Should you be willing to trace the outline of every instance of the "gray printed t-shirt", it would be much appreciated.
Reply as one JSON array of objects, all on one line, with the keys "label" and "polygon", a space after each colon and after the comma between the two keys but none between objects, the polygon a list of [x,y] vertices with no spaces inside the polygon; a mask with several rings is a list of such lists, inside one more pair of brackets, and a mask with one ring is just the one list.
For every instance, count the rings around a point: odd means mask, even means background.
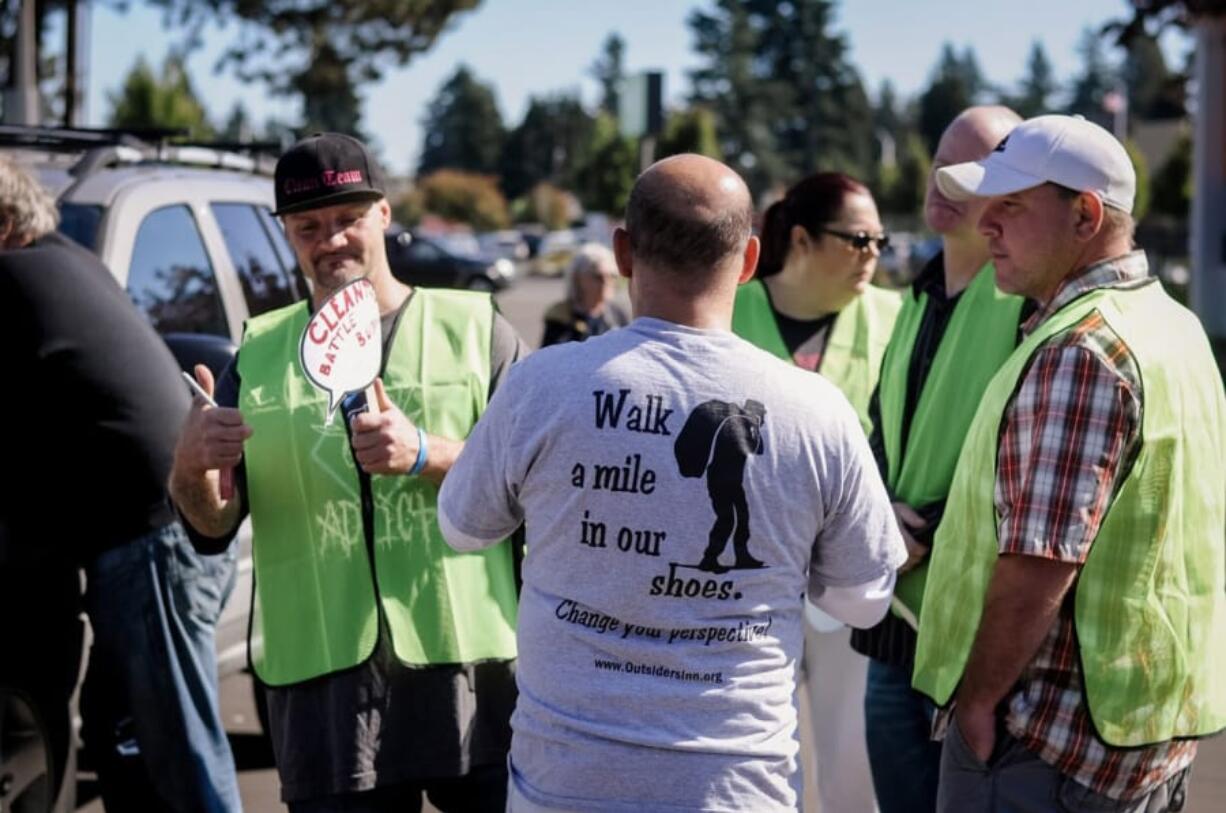
[{"label": "gray printed t-shirt", "polygon": [[512,768],[517,788],[532,802],[557,809],[604,811],[658,810],[767,811],[796,809],[799,785],[793,680],[803,638],[802,598],[808,586],[857,586],[887,575],[906,558],[888,499],[853,409],[831,383],[769,355],[728,332],[694,329],[642,317],[630,326],[586,342],[541,350],[515,365],[479,421],[440,495],[440,523],[454,546],[478,547],[526,523],[527,546],[519,620],[518,704],[513,717]]}]

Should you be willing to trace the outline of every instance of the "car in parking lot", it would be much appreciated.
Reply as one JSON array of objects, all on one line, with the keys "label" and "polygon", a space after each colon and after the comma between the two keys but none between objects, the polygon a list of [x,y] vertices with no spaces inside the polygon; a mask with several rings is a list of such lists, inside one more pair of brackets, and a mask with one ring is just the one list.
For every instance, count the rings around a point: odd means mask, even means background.
[{"label": "car in parking lot", "polygon": [[514,262],[521,262],[528,259],[530,253],[529,244],[521,233],[512,229],[507,229],[483,233],[476,236],[482,253],[490,257],[504,257]]},{"label": "car in parking lot", "polygon": [[401,281],[418,286],[457,288],[493,292],[505,288],[515,276],[515,265],[506,257],[493,259],[477,254],[463,254],[449,247],[446,240],[393,227],[385,236],[388,259],[393,275]]},{"label": "car in parking lot", "polygon": [[[272,180],[257,159],[226,152],[141,143],[121,133],[0,127],[0,152],[30,169],[56,194],[62,218],[60,231],[96,253],[165,340],[184,370],[203,362],[218,373],[233,356],[246,318],[306,297],[308,289],[275,217]],[[8,682],[7,671],[0,673],[0,810],[72,810],[75,790],[74,714],[69,696],[55,707],[39,707],[26,687]],[[239,532],[240,556],[237,584],[216,629],[219,676],[224,677],[247,668],[247,637],[252,596],[249,522]],[[40,657],[38,653],[8,651],[9,642],[0,641],[0,660]]]}]

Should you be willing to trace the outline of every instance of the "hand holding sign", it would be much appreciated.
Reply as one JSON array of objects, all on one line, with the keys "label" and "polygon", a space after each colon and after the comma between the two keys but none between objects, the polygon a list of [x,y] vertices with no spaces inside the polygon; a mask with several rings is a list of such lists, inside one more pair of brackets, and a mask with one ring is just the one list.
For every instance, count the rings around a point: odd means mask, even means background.
[{"label": "hand holding sign", "polygon": [[[365,279],[358,279],[340,288],[321,304],[306,326],[300,341],[300,361],[303,372],[314,385],[328,394],[329,401],[325,423],[330,425],[341,402],[347,394],[366,389],[377,376],[382,362],[382,336],[380,316],[374,286]],[[374,405],[368,392],[368,400],[372,409]]]},{"label": "hand holding sign", "polygon": [[378,410],[357,415],[352,422],[352,446],[357,462],[367,474],[391,475],[403,475],[413,467],[418,453],[418,439],[417,428],[388,398],[381,379],[376,378],[373,387]]}]

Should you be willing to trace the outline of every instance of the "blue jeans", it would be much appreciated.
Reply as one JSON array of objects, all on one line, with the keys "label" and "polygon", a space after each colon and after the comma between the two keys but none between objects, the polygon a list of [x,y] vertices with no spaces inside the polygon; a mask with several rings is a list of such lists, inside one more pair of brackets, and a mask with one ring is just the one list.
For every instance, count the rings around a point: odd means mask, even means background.
[{"label": "blue jeans", "polygon": [[881,813],[922,813],[935,810],[941,758],[941,743],[931,740],[931,723],[934,712],[933,704],[926,697],[912,689],[909,670],[870,658],[865,698],[865,712],[867,747],[875,792]]},{"label": "blue jeans", "polygon": [[94,635],[82,697],[83,736],[98,773],[103,802],[108,811],[171,811],[225,813],[241,811],[235,766],[219,712],[214,629],[223,606],[233,588],[236,572],[236,544],[221,556],[203,557],[195,552],[180,525],[176,523],[101,554],[87,565],[86,608]]}]

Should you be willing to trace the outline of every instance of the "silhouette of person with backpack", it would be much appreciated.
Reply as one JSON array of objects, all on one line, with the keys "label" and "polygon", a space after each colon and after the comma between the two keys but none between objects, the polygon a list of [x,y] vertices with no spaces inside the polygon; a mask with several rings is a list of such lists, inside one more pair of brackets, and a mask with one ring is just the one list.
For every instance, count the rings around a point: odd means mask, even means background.
[{"label": "silhouette of person with backpack", "polygon": [[[765,415],[765,406],[756,400],[746,400],[744,408],[732,403],[714,400],[701,403],[688,417],[673,447],[681,475],[694,478],[706,475],[708,491],[716,517],[709,536],[709,542],[697,569],[715,573],[723,573],[733,569],[756,569],[766,565],[749,553],[750,525],[749,511],[743,484],[746,463],[750,456],[763,454],[762,426]],[[718,561],[731,535],[736,561],[731,567]]]}]

